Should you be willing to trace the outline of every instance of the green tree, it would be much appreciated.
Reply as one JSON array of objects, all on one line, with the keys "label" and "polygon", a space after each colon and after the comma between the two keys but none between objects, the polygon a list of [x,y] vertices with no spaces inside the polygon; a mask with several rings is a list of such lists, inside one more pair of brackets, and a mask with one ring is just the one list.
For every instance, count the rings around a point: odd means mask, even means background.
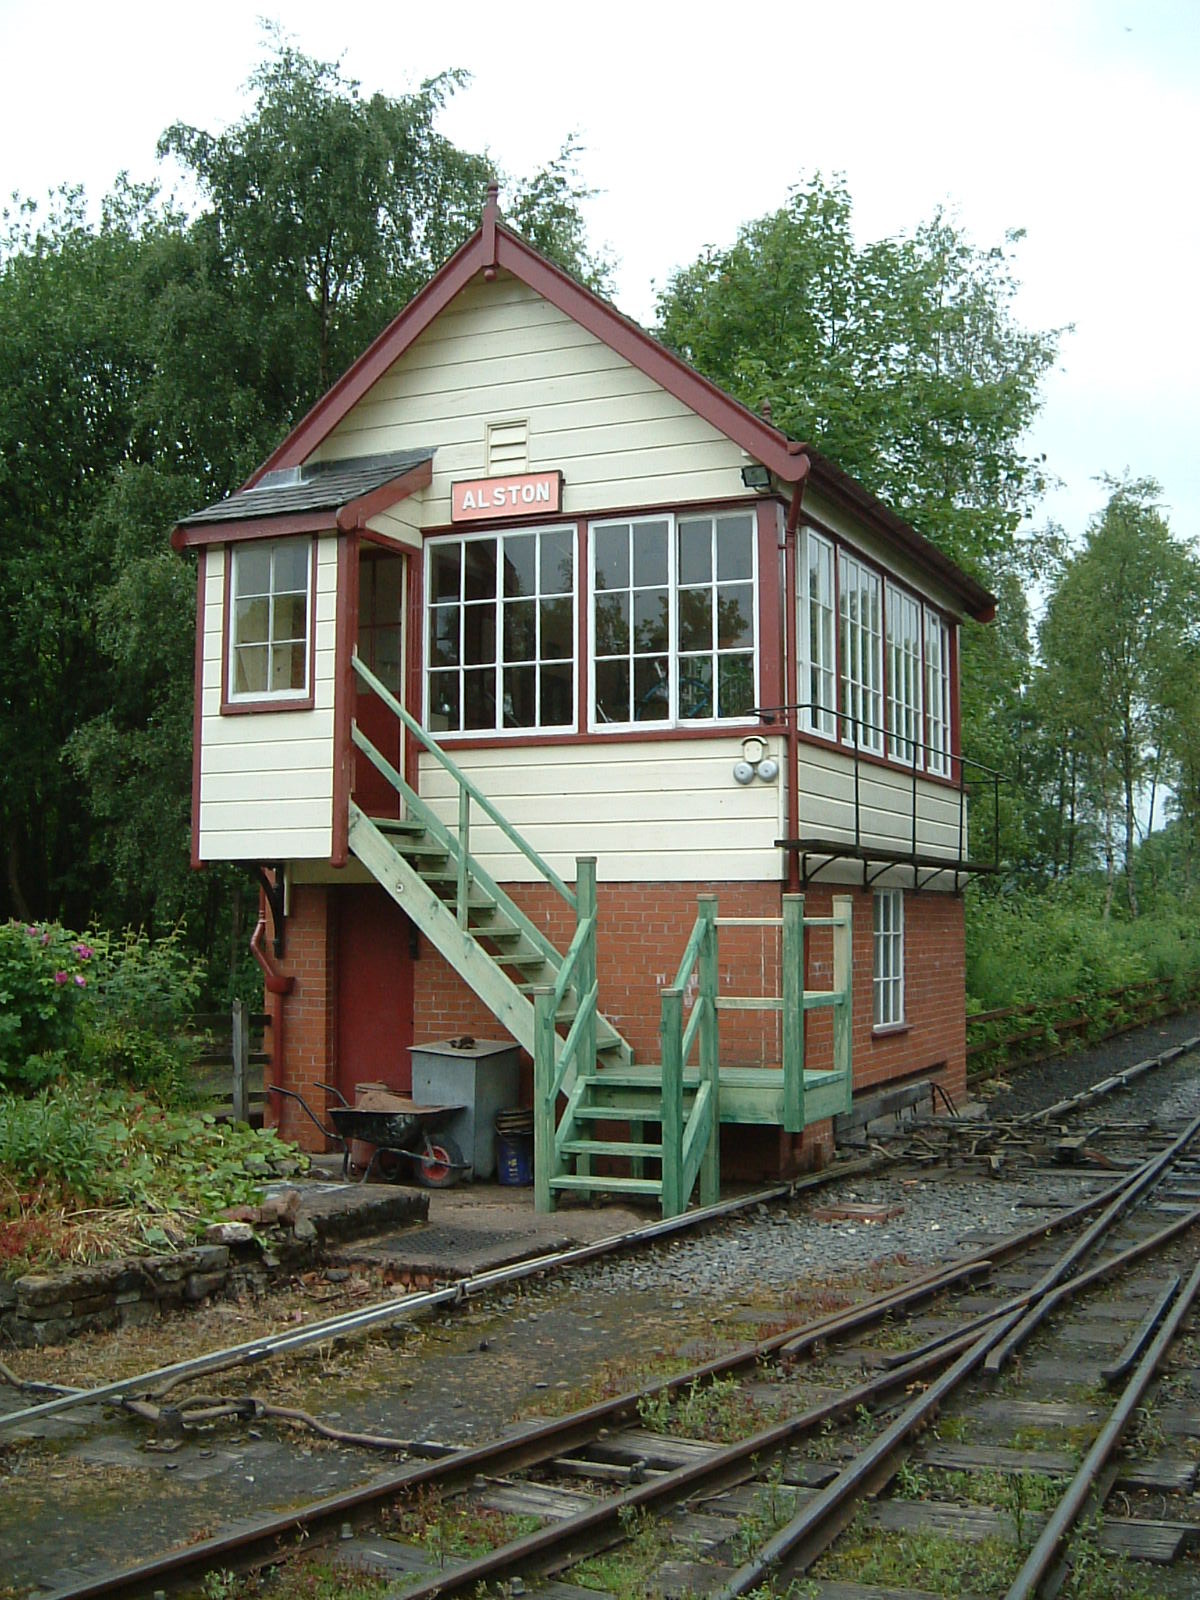
[{"label": "green tree", "polygon": [[1198,641],[1197,604],[1200,599],[1200,564],[1189,549],[1174,537],[1158,505],[1159,484],[1147,479],[1106,480],[1110,499],[1089,526],[1082,549],[1067,559],[1050,597],[1040,635],[1047,679],[1061,709],[1062,728],[1083,758],[1092,803],[1102,819],[1110,906],[1119,850],[1123,866],[1130,910],[1136,917],[1138,905],[1134,868],[1139,792],[1159,775],[1159,756],[1168,747],[1171,705],[1180,700],[1181,685],[1192,682]]},{"label": "green tree", "polygon": [[[178,517],[234,488],[317,398],[335,367],[353,358],[477,223],[491,162],[455,148],[437,134],[433,119],[462,76],[451,72],[404,99],[364,98],[336,69],[278,43],[251,79],[258,95],[251,113],[219,138],[176,125],[161,145],[188,164],[207,200],[194,217],[123,178],[92,221],[80,191],[63,190],[46,213],[23,203],[0,234],[0,603],[7,625],[0,632],[0,916],[51,917],[82,927],[91,917],[163,927],[186,913],[195,945],[211,950],[240,897],[235,874],[188,871],[195,570],[166,548],[166,532]],[[544,171],[515,185],[519,224],[565,265],[602,275],[603,263],[587,254],[573,140]]]},{"label": "green tree", "polygon": [[828,454],[957,559],[994,580],[998,569],[1011,563],[1013,535],[1044,489],[1044,463],[1024,450],[1023,437],[1040,405],[1040,383],[1055,358],[1060,330],[1026,331],[1014,318],[1013,248],[1021,234],[1010,233],[1003,244],[979,250],[943,211],[910,234],[858,246],[854,237],[851,198],[843,180],[816,176],[792,190],[786,206],[743,227],[732,247],[711,250],[672,276],[658,303],[661,339],[755,410],[768,401],[775,424]]}]

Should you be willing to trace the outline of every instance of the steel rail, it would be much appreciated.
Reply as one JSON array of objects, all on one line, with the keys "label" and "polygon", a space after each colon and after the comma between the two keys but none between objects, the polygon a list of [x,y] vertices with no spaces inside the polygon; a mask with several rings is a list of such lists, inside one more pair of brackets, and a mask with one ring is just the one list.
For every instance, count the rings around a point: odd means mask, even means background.
[{"label": "steel rail", "polygon": [[300,1350],[312,1344],[350,1336],[442,1306],[451,1305],[503,1286],[553,1270],[568,1269],[628,1247],[634,1247],[733,1215],[754,1205],[792,1197],[808,1188],[875,1169],[875,1160],[861,1160],[841,1169],[782,1184],[565,1250],[551,1252],[458,1280],[444,1287],[374,1304],[277,1334],[241,1343],[89,1389],[72,1390],[17,1412],[0,1415],[0,1432],[82,1405],[114,1402],[156,1390],[160,1393],[186,1379]]},{"label": "steel rail", "polygon": [[[871,1309],[877,1321],[908,1304],[915,1304],[992,1263],[984,1257],[927,1275],[900,1289],[885,1292],[863,1306],[829,1314],[801,1331],[789,1330],[682,1373],[542,1425],[516,1437],[446,1454],[435,1445],[441,1459],[410,1466],[362,1487],[258,1522],[134,1567],[58,1591],[48,1600],[91,1600],[138,1593],[200,1577],[205,1572],[239,1558],[246,1567],[275,1558],[289,1537],[312,1538],[371,1512],[383,1501],[424,1488],[450,1489],[471,1483],[481,1474],[500,1475],[543,1463],[592,1441],[600,1431],[632,1417],[641,1398],[669,1393],[719,1374],[756,1365],[769,1355],[788,1355],[865,1325]],[[986,1313],[961,1331],[952,1347],[918,1355],[908,1365],[883,1371],[875,1378],[797,1418],[754,1437],[746,1446],[747,1460],[770,1447],[784,1431],[819,1427],[935,1372],[975,1338]],[[1064,1227],[1100,1202],[1095,1199],[1003,1242],[992,1258],[1005,1259]],[[1133,1249],[1141,1254],[1200,1219],[1199,1208]],[[666,1474],[658,1480],[668,1497],[672,1481],[695,1493],[693,1482]],[[578,1531],[571,1519],[560,1525],[567,1540],[574,1540]],[[609,1533],[595,1548],[614,1542],[620,1533]],[[620,1506],[631,1502],[614,1502],[619,1523]],[[498,1551],[494,1570],[502,1569]],[[741,1478],[754,1476],[752,1466]],[[552,1550],[548,1538],[542,1552]]]},{"label": "steel rail", "polygon": [[1149,1349],[1143,1357],[1104,1426],[1007,1593],[1005,1600],[1029,1600],[1037,1591],[1092,1494],[1098,1476],[1120,1440],[1173,1341],[1200,1288],[1200,1264],[1197,1264]]},{"label": "steel rail", "polygon": [[[910,1438],[930,1422],[946,1398],[965,1382],[1022,1323],[1027,1312],[1017,1307],[987,1329],[917,1398],[750,1560],[739,1567],[713,1600],[733,1600],[777,1574],[790,1579],[810,1566],[852,1519],[862,1496],[879,1492],[899,1468]],[[1124,1212],[1131,1199],[1140,1196],[1165,1166],[1163,1156],[1175,1157],[1200,1128],[1197,1117],[1167,1151],[1153,1157],[1121,1184],[1118,1194],[1084,1236],[1093,1243],[1102,1222],[1111,1228]],[[1055,1263],[1029,1292],[1040,1300],[1074,1268],[1081,1256],[1082,1238]]]},{"label": "steel rail", "polygon": [[[1172,1143],[1130,1174],[1112,1201],[1071,1248],[1061,1263],[1049,1270],[1038,1287],[1047,1291],[1069,1276],[1077,1264],[1087,1256],[1133,1203],[1156,1185],[1200,1131],[1200,1117],[1195,1117]],[[1053,1307],[1048,1300],[1040,1294],[1029,1309],[987,1354],[985,1364],[987,1372],[994,1376],[1042,1323]]]}]

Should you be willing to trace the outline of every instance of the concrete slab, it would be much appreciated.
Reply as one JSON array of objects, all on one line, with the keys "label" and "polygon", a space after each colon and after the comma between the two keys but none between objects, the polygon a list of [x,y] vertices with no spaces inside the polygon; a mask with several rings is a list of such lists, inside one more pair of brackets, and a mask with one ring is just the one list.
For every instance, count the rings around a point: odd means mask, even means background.
[{"label": "concrete slab", "polygon": [[343,1182],[340,1177],[341,1157],[315,1157],[310,1178],[293,1183],[301,1192],[300,1214],[313,1220],[330,1261],[370,1263],[409,1278],[436,1281],[453,1280],[540,1255],[626,1233],[658,1217],[657,1207],[636,1211],[625,1205],[568,1203],[549,1216],[535,1213],[532,1188],[467,1181],[442,1191],[397,1184]]}]

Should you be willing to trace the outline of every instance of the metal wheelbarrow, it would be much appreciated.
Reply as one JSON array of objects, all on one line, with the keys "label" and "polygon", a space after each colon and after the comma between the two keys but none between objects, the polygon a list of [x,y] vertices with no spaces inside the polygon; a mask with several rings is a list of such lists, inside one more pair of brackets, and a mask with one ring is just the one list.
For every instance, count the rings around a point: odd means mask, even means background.
[{"label": "metal wheelbarrow", "polygon": [[342,1104],[329,1110],[334,1127],[328,1129],[300,1094],[273,1084],[270,1091],[295,1100],[325,1136],[343,1147],[343,1179],[349,1179],[352,1141],[360,1141],[375,1147],[359,1181],[366,1183],[375,1172],[386,1181],[398,1181],[407,1170],[414,1169],[417,1182],[429,1188],[451,1187],[469,1167],[456,1141],[438,1128],[442,1122],[466,1108],[460,1105],[426,1106],[397,1095],[389,1097],[399,1103],[386,1109],[369,1109],[350,1105],[337,1087],[319,1082],[317,1086],[336,1096]]}]

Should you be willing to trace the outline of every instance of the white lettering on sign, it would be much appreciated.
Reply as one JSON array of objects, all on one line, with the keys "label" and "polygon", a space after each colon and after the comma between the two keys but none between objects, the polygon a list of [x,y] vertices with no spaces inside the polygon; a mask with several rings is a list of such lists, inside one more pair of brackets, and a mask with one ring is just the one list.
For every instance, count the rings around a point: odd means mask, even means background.
[{"label": "white lettering on sign", "polygon": [[512,515],[535,510],[557,511],[561,509],[562,478],[558,471],[498,479],[476,480],[451,485],[451,512],[453,521],[473,520],[486,515]]}]

